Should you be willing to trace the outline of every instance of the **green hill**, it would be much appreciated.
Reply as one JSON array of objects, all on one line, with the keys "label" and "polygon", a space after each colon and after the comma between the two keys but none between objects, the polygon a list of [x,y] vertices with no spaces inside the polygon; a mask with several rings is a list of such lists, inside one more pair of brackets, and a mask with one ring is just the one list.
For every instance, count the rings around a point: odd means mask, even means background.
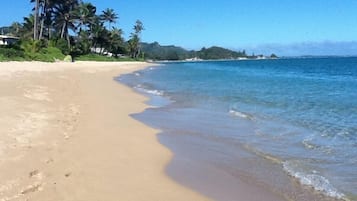
[{"label": "green hill", "polygon": [[155,43],[141,43],[141,48],[145,55],[145,58],[155,60],[183,60],[192,57],[193,52],[192,51],[188,51],[183,48],[171,45],[169,46],[162,46],[157,42],[153,42]]},{"label": "green hill", "polygon": [[247,57],[245,51],[239,52],[234,51],[220,47],[214,46],[213,47],[207,48],[203,48],[199,51],[197,52],[197,56],[201,59],[207,60],[226,59],[236,59],[239,57]]},{"label": "green hill", "polygon": [[219,47],[214,46],[209,48],[203,48],[198,51],[189,51],[181,47],[173,46],[174,45],[166,46],[162,46],[157,42],[152,43],[141,43],[141,48],[145,55],[145,59],[160,60],[183,60],[192,58],[196,58],[205,60],[228,59],[235,59],[239,57],[247,57],[244,51],[240,52],[234,51],[227,49]]}]

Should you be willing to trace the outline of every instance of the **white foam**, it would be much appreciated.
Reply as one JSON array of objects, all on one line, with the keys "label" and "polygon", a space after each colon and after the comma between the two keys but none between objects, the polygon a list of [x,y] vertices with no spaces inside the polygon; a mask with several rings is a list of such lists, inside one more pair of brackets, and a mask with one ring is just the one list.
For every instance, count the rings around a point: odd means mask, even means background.
[{"label": "white foam", "polygon": [[233,109],[231,109],[229,110],[229,114],[230,114],[234,116],[247,119],[252,120],[254,119],[251,115],[243,113],[244,112],[240,112]]},{"label": "white foam", "polygon": [[346,196],[345,195],[337,190],[329,181],[329,180],[322,176],[318,174],[318,171],[311,171],[311,173],[305,172],[302,169],[296,162],[292,161],[287,161],[283,163],[283,167],[286,172],[291,176],[297,179],[301,182],[301,184],[310,186],[316,190],[321,192],[328,196],[333,197],[340,199],[344,198]]},{"label": "white foam", "polygon": [[159,96],[163,96],[164,94],[164,92],[159,90],[151,90],[143,88],[141,85],[138,85],[134,87],[136,89],[142,92],[153,95]]}]

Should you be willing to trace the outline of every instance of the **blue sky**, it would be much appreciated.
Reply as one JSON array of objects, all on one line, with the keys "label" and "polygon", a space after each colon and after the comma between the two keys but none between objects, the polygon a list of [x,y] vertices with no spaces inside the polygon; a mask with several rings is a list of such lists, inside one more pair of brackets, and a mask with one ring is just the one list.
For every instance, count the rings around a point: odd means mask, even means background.
[{"label": "blue sky", "polygon": [[[146,30],[143,33],[143,41],[150,42],[158,41],[161,45],[169,45],[173,44],[190,49],[197,49],[214,45],[235,49],[246,49],[253,52],[279,51],[280,54],[309,54],[304,50],[304,46],[308,48],[315,47],[313,54],[319,54],[319,46],[325,55],[330,53],[325,51],[329,44],[333,45],[334,54],[344,53],[357,55],[356,43],[357,39],[357,0],[351,0],[261,0],[151,0],[147,1],[121,0],[87,0],[97,6],[98,12],[109,7],[114,9],[119,15],[118,26],[124,30],[126,38],[130,35],[131,29],[136,19],[140,19],[144,24]],[[31,5],[28,0],[16,0],[7,5],[7,9],[1,11],[0,26],[8,25],[13,21],[21,21],[23,16],[27,15],[30,11]],[[290,50],[295,47],[295,51]]]}]

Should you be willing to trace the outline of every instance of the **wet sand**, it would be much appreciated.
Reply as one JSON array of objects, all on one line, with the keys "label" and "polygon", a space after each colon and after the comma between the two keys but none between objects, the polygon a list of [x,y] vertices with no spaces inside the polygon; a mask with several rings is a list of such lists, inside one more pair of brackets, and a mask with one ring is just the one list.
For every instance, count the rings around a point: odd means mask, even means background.
[{"label": "wet sand", "polygon": [[165,173],[165,167],[172,158],[172,153],[158,142],[156,137],[157,131],[131,118],[129,114],[141,112],[147,107],[144,103],[147,99],[113,80],[115,76],[143,68],[152,65],[147,63],[108,63],[84,62],[68,63],[9,62],[0,64],[0,201],[17,200],[71,200],[75,201],[106,200],[153,200],[157,201],[178,200],[209,200],[209,199],[171,180]]}]

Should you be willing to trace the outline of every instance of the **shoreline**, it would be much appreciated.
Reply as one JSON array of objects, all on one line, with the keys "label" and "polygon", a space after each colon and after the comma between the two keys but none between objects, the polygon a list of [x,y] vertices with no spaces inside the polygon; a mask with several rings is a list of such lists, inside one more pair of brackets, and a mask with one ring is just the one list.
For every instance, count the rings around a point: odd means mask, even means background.
[{"label": "shoreline", "polygon": [[[313,186],[305,185],[300,182],[298,178],[288,174],[283,168],[283,160],[267,155],[256,150],[239,143],[229,142],[221,144],[224,139],[210,136],[209,134],[205,135],[204,132],[214,132],[212,129],[208,130],[202,129],[198,131],[197,128],[191,125],[197,119],[205,118],[205,116],[215,116],[216,114],[204,113],[204,115],[196,115],[185,110],[184,105],[180,114],[180,105],[171,93],[168,98],[165,91],[159,91],[163,88],[139,87],[137,91],[151,98],[150,103],[155,108],[150,108],[139,114],[134,115],[135,118],[154,128],[164,128],[158,137],[159,141],[167,147],[174,153],[174,157],[166,169],[167,174],[176,181],[180,183],[217,200],[233,200],[238,197],[247,200],[286,200],[303,200],[307,199],[314,200],[349,200],[345,197],[341,198],[330,196],[319,190],[314,190]],[[143,85],[147,83],[147,86],[160,86],[160,84],[150,81],[144,71],[135,72],[131,77],[123,77],[122,81],[133,88]],[[254,132],[242,126],[240,132],[245,132],[249,133]],[[143,74],[141,79],[145,80],[144,84],[140,82],[140,75]],[[158,73],[160,77],[164,77],[162,73]]]},{"label": "shoreline", "polygon": [[155,64],[139,62],[85,62],[63,63],[19,62],[5,62],[0,64],[0,114],[1,132],[0,141],[0,200],[210,200],[204,196],[176,183],[165,174],[165,168],[174,155],[169,150],[157,141],[157,131],[132,118],[130,114],[142,112],[148,106],[144,103],[148,99],[129,88],[116,82],[114,77],[147,67]]}]

